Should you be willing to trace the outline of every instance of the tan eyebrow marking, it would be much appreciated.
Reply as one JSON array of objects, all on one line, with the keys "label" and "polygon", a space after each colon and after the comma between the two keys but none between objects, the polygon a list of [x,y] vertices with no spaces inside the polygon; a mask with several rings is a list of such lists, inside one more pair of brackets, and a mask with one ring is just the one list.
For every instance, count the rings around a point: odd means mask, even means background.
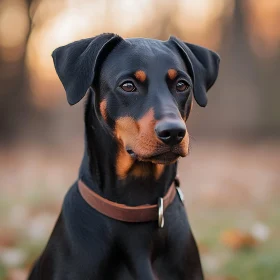
[{"label": "tan eyebrow marking", "polygon": [[136,79],[137,79],[141,82],[144,82],[146,79],[146,74],[143,70],[139,70],[137,71],[136,71],[134,75],[135,75]]},{"label": "tan eyebrow marking", "polygon": [[176,70],[174,69],[169,69],[168,72],[168,77],[172,80],[174,80],[178,74]]}]

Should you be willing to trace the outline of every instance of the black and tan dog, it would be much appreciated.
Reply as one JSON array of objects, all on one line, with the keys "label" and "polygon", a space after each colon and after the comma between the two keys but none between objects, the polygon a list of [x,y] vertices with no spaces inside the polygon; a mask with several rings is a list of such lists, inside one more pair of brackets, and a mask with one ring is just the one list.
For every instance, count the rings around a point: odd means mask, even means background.
[{"label": "black and tan dog", "polygon": [[207,49],[184,42],[172,36],[168,41],[138,38],[124,39],[114,34],[103,34],[92,38],[78,41],[56,49],[53,54],[54,64],[59,77],[66,91],[68,102],[73,105],[80,101],[89,89],[85,112],[85,150],[79,173],[79,178],[70,189],[64,201],[62,210],[46,248],[34,267],[29,279],[65,280],[132,279],[146,280],[159,279],[203,279],[199,255],[182,202],[176,192],[173,184],[176,174],[178,158],[187,156],[189,148],[189,136],[185,125],[192,107],[193,95],[199,106],[206,106],[207,101],[206,92],[214,83],[218,74],[219,58],[217,54]]}]

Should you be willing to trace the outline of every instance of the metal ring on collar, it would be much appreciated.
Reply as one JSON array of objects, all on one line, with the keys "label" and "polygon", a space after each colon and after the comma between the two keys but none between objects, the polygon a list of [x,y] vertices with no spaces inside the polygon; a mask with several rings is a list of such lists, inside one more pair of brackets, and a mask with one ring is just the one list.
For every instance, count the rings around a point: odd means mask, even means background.
[{"label": "metal ring on collar", "polygon": [[159,228],[163,228],[164,226],[164,217],[163,213],[164,215],[163,199],[161,196],[158,200],[158,224]]},{"label": "metal ring on collar", "polygon": [[184,202],[184,195],[180,187],[176,187],[177,192],[182,203]]}]

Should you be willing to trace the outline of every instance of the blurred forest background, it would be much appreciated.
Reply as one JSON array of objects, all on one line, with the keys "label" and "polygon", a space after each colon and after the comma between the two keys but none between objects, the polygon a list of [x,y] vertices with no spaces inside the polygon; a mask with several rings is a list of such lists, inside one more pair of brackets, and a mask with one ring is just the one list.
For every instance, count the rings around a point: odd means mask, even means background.
[{"label": "blurred forest background", "polygon": [[204,270],[208,280],[280,280],[280,222],[279,199],[280,189],[280,94],[278,86],[280,75],[280,0],[136,0],[0,0],[0,229],[0,279],[19,280],[25,279],[32,263],[44,247],[54,224],[64,196],[71,183],[76,179],[83,149],[83,102],[72,107],[67,104],[64,90],[55,73],[50,53],[57,47],[82,38],[91,37],[104,32],[114,32],[124,37],[148,37],[167,40],[170,35],[216,50],[221,56],[221,68],[218,81],[209,93],[209,105],[204,109],[195,106],[190,118],[188,129],[192,137],[191,155],[181,161],[180,168],[188,213],[201,253]]}]

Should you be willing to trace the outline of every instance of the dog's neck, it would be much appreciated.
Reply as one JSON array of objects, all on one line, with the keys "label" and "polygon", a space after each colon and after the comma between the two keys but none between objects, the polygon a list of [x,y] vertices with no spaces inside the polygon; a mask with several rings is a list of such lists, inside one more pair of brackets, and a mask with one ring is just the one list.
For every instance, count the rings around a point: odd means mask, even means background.
[{"label": "dog's neck", "polygon": [[[127,172],[126,176],[119,176],[116,169],[118,152],[120,148],[119,143],[109,130],[102,125],[96,114],[89,96],[89,99],[86,106],[85,121],[85,150],[83,160],[80,169],[80,178],[93,190],[102,196],[110,200],[132,206],[157,203],[157,199],[165,194],[172,183],[176,175],[177,163],[159,167],[152,163],[148,162],[145,163],[135,162],[136,169]],[[128,158],[118,158],[119,161],[124,161]],[[127,153],[124,157],[130,157]]]}]

